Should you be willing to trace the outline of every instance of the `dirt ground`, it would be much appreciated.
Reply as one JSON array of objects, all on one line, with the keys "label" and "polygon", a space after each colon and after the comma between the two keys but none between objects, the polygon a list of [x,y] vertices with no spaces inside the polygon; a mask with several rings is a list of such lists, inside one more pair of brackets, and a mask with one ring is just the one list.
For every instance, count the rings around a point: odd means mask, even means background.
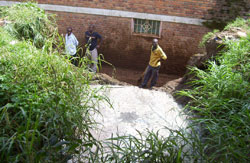
[{"label": "dirt ground", "polygon": [[[143,71],[134,70],[130,69],[120,68],[116,68],[114,72],[114,69],[110,66],[104,66],[100,69],[100,73],[103,73],[108,75],[120,81],[128,83],[132,85],[138,86],[138,82],[137,81],[140,77],[143,72]],[[167,83],[171,83],[171,81],[176,81],[176,82],[173,83],[177,84],[177,80],[182,77],[181,76],[165,74],[161,73],[159,73],[159,77],[157,82],[156,87],[161,87],[165,85]],[[149,86],[149,83],[148,84]]]}]

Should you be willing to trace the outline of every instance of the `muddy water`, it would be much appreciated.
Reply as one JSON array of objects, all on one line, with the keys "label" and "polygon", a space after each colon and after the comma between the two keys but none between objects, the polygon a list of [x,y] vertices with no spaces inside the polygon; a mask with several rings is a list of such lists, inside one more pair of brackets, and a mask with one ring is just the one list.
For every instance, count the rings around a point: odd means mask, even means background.
[{"label": "muddy water", "polygon": [[[181,115],[182,107],[176,103],[173,97],[169,94],[165,92],[157,91],[153,90],[143,89],[133,86],[105,86],[105,88],[98,92],[100,95],[104,95],[108,97],[112,105],[112,109],[107,102],[102,102],[97,109],[99,110],[101,114],[95,114],[94,117],[96,121],[100,124],[97,130],[93,131],[93,134],[97,139],[102,140],[109,138],[113,135],[131,135],[138,136],[137,130],[145,134],[147,130],[151,130],[156,131],[160,130],[160,135],[165,136],[169,134],[167,130],[162,130],[165,126],[172,129],[185,128],[187,125],[186,116]],[[93,86],[93,89],[97,89],[102,86]]]}]

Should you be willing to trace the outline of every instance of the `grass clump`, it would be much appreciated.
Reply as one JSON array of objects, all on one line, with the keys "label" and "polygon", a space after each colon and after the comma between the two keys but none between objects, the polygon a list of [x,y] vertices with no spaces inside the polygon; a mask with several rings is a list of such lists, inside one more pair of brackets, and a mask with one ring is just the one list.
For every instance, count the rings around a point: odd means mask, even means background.
[{"label": "grass clump", "polygon": [[[43,11],[34,4],[28,3],[13,6],[7,10],[7,17],[5,13],[5,19],[13,21],[6,27],[0,27],[0,158],[1,162],[65,162],[74,154],[79,153],[84,154],[94,145],[99,143],[93,137],[89,130],[93,127],[94,122],[90,116],[90,112],[95,112],[96,104],[104,98],[97,95],[96,90],[92,90],[89,86],[92,75],[86,71],[86,65],[76,69],[72,66],[69,61],[60,55],[57,51],[53,49],[53,36],[57,35],[56,30],[47,33],[43,27],[32,23],[42,21],[45,16]],[[45,44],[36,44],[36,36],[41,34],[43,39],[47,39]],[[13,8],[17,13],[12,13]],[[36,48],[43,46],[43,49]],[[34,15],[36,19],[32,20]],[[8,15],[11,13],[15,15]],[[45,22],[41,24],[45,25]]]},{"label": "grass clump", "polygon": [[3,6],[0,6],[0,17],[4,16],[3,15],[4,9],[7,7]]},{"label": "grass clump", "polygon": [[[169,135],[165,137],[161,136],[159,132],[148,131],[145,135],[137,131],[139,136],[120,136],[109,139],[105,144],[105,151],[99,152],[99,162],[129,162],[133,163],[142,162],[179,162],[177,163],[188,161],[198,161],[202,156],[202,150],[197,148],[196,147],[192,148],[192,144],[193,140],[199,141],[199,137],[196,135],[187,135],[187,132],[182,130],[174,130],[167,128],[163,129],[169,131]],[[90,162],[93,160],[89,160]]]},{"label": "grass clump", "polygon": [[239,27],[246,30],[250,30],[250,19],[237,18],[236,20],[231,23],[228,24],[225,28],[225,30],[228,30],[232,28]]},{"label": "grass clump", "polygon": [[93,139],[89,131],[93,122],[88,113],[95,108],[95,104],[102,97],[96,97],[89,87],[89,75],[82,76],[83,69],[75,70],[67,60],[55,54],[49,55],[37,49],[30,44],[24,41],[11,45],[12,38],[0,28],[0,45],[1,49],[0,64],[0,126],[1,130],[0,143],[0,160],[8,162],[35,162],[43,160],[52,161],[65,160],[71,153],[75,153],[76,147],[81,147],[87,144],[92,143]]},{"label": "grass clump", "polygon": [[[250,94],[250,37],[249,33],[248,36],[237,40],[225,40],[225,47],[220,56],[216,57],[216,61],[208,61],[208,70],[201,70],[197,68],[191,68],[192,72],[199,78],[191,82],[194,88],[180,93],[192,99],[187,108],[194,112],[196,116],[194,119],[194,125],[202,125],[202,140],[206,146],[205,151],[207,155],[207,160],[210,162],[249,162],[249,152],[250,144],[249,146],[250,126],[249,128],[250,120],[250,102],[249,98]],[[237,19],[234,23],[227,26],[231,28],[236,26],[245,28],[249,20]]]},{"label": "grass clump", "polygon": [[29,2],[25,3],[17,4],[7,8],[3,8],[2,15],[3,13],[4,18],[11,22],[7,25],[5,27],[13,36],[20,40],[22,39],[26,40],[30,39],[37,48],[42,48],[45,44],[45,43],[48,39],[52,40],[54,39],[50,39],[56,32],[57,28],[56,27],[55,29],[56,25],[54,18],[51,14],[46,14],[44,10],[40,9],[36,4]]}]

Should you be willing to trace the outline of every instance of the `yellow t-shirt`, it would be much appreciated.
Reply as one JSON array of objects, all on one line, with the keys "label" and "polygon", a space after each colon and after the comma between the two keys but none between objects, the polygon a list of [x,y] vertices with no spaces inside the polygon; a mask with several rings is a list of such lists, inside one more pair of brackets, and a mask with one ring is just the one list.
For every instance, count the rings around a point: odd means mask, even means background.
[{"label": "yellow t-shirt", "polygon": [[162,59],[166,60],[167,58],[166,54],[163,52],[162,48],[158,45],[156,49],[155,49],[153,52],[151,47],[151,54],[150,58],[149,65],[153,67],[157,67],[161,65],[160,60],[161,59]]}]

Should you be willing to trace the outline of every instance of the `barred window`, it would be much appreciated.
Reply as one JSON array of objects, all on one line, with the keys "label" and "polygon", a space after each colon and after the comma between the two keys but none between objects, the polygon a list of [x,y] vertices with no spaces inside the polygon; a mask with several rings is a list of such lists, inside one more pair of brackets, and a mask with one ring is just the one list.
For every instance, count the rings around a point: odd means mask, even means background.
[{"label": "barred window", "polygon": [[137,19],[133,19],[133,29],[134,27],[133,32],[136,34],[142,34],[153,35],[160,36],[160,29],[161,23],[162,22],[153,20]]}]

